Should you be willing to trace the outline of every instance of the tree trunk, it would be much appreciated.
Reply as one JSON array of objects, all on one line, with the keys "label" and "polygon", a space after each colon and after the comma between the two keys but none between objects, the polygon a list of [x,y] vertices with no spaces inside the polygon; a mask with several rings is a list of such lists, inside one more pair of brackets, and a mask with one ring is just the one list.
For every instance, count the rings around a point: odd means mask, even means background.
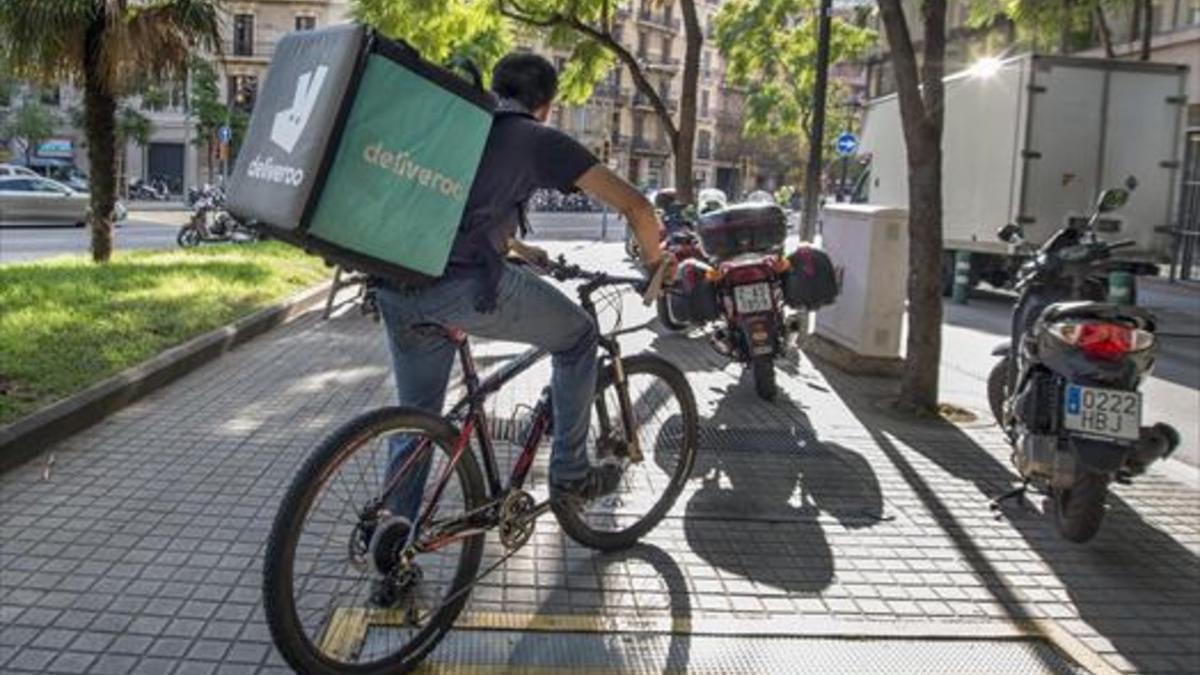
[{"label": "tree trunk", "polygon": [[694,203],[696,197],[693,166],[696,122],[699,70],[703,36],[694,0],[680,0],[685,36],[685,49],[678,129],[672,142],[675,159],[675,183],[677,198],[684,203]]},{"label": "tree trunk", "polygon": [[906,367],[901,381],[900,406],[918,413],[933,413],[937,407],[942,313],[940,273],[942,256],[942,226],[941,143],[943,120],[946,0],[925,0],[920,9],[924,25],[924,56],[919,78],[915,52],[900,0],[878,0],[896,76],[909,172],[909,270],[908,286],[909,312]]},{"label": "tree trunk", "polygon": [[111,259],[113,244],[113,214],[115,202],[116,150],[115,126],[117,103],[105,81],[99,58],[107,18],[102,10],[87,29],[84,47],[84,89],[85,131],[88,141],[88,154],[90,165],[90,207],[91,251],[94,262],[105,263]]},{"label": "tree trunk", "polygon": [[1093,9],[1100,41],[1104,49],[1106,58],[1117,58],[1113,47],[1111,30],[1102,6],[1098,5]]},{"label": "tree trunk", "polygon": [[1142,0],[1141,4],[1143,16],[1141,31],[1141,39],[1140,60],[1145,61],[1149,61],[1151,57],[1151,53],[1152,37],[1154,28],[1153,17],[1153,0]]}]

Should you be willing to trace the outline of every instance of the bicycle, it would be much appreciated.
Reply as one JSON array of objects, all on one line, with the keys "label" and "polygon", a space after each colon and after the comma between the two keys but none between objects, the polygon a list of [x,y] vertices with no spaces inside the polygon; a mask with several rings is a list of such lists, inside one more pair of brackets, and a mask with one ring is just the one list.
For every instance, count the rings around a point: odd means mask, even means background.
[{"label": "bicycle", "polygon": [[[649,323],[622,329],[619,316],[622,289],[631,288],[650,297],[660,281],[585,271],[560,259],[547,268],[554,279],[583,281],[577,290],[581,305],[595,320],[598,301],[619,309],[615,328],[600,337],[602,353],[589,444],[600,458],[615,457],[626,467],[618,491],[581,506],[537,500],[524,488],[538,450],[551,425],[551,395],[546,386],[526,423],[506,487],[502,484],[484,401],[548,355],[536,347],[518,355],[481,382],[466,334],[452,327],[428,324],[418,328],[440,334],[457,345],[466,393],[443,418],[414,409],[388,407],[363,414],[335,431],[310,456],[287,490],[271,532],[264,565],[264,608],[273,640],[288,664],[301,673],[399,673],[415,668],[447,633],[468,600],[472,587],[529,542],[538,518],[551,510],[567,535],[584,546],[608,552],[632,546],[668,513],[690,476],[695,459],[698,418],[694,396],[683,373],[666,359],[646,353],[623,357],[618,337],[647,327]],[[411,522],[386,508],[401,485],[418,485],[421,506]],[[497,529],[504,554],[481,573],[485,534]],[[371,607],[369,599],[382,583],[400,599],[393,607]],[[356,649],[345,646],[347,629],[362,638]],[[400,460],[389,450],[397,441],[410,449]],[[510,424],[510,441],[519,437]],[[385,628],[368,635],[371,625]]]}]

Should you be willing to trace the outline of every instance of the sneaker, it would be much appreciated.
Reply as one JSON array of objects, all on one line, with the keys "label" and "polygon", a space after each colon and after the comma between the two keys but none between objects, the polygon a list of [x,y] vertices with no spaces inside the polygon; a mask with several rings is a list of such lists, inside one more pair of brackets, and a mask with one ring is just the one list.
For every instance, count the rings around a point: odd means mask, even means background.
[{"label": "sneaker", "polygon": [[608,458],[595,465],[591,466],[587,474],[580,478],[551,485],[551,497],[553,501],[569,503],[580,508],[582,504],[615,492],[619,486],[624,470],[622,463],[614,458]]}]

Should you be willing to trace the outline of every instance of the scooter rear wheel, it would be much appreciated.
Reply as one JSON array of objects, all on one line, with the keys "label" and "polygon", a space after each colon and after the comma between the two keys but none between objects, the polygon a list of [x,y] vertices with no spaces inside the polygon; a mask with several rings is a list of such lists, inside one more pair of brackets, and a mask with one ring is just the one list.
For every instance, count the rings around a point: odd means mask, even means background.
[{"label": "scooter rear wheel", "polygon": [[1054,490],[1052,496],[1056,526],[1062,537],[1075,543],[1084,543],[1096,537],[1105,513],[1105,501],[1107,493],[1108,477],[1103,474],[1083,472],[1069,490]]}]

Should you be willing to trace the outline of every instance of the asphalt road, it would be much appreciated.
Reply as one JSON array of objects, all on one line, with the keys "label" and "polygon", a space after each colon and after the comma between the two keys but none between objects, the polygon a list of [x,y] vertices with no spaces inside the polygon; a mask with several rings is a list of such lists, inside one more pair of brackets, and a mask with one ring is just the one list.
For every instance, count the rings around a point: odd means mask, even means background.
[{"label": "asphalt road", "polygon": [[[24,228],[0,227],[0,263],[31,260],[72,253],[86,253],[89,249],[89,233],[86,228],[64,227],[46,227]],[[186,212],[134,212],[128,220],[121,223],[116,230],[116,246],[118,250],[139,249],[167,249],[176,247],[175,238],[179,226],[186,217]]]}]

